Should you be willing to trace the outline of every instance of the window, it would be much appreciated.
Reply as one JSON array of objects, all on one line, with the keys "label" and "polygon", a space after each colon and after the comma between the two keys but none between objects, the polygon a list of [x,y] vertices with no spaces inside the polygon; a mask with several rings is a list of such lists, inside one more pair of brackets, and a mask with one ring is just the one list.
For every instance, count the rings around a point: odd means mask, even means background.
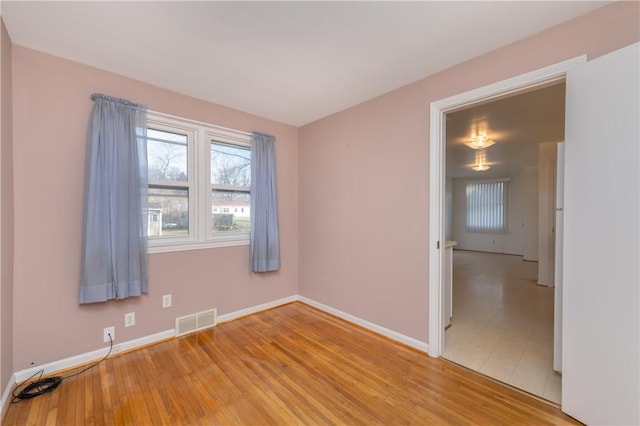
[{"label": "window", "polygon": [[[210,178],[211,186],[211,209],[214,213],[212,231],[213,235],[218,234],[250,231],[250,207],[251,163],[251,152],[249,147],[227,144],[213,140],[210,144],[210,152],[211,174]],[[222,208],[222,213],[216,213],[218,208]],[[238,214],[238,208],[242,210]],[[233,209],[233,213],[229,212]]]},{"label": "window", "polygon": [[158,128],[147,127],[147,148],[149,188],[148,193],[149,197],[148,201],[149,211],[159,211],[162,219],[159,227],[149,223],[148,230],[149,237],[189,235],[189,201],[192,184],[189,178],[190,172],[188,164],[189,140],[191,135],[187,132],[177,133],[164,126],[154,126]]},{"label": "window", "polygon": [[508,179],[495,179],[497,180],[466,181],[466,227],[468,232],[506,233],[507,229],[507,187]]},{"label": "window", "polygon": [[147,122],[147,146],[149,193],[149,210],[148,221],[149,249],[150,253],[248,244],[250,227],[250,197],[251,165],[250,134],[203,123],[157,113],[149,112]]}]

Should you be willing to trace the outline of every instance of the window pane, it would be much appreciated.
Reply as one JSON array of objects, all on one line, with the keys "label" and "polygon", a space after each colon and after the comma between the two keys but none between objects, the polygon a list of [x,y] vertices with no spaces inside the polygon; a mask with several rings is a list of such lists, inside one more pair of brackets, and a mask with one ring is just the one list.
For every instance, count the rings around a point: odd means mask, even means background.
[{"label": "window pane", "polygon": [[160,180],[187,181],[188,174],[187,167],[187,136],[179,134],[161,131],[148,128],[147,136],[148,176],[150,180]]},{"label": "window pane", "polygon": [[219,143],[211,143],[210,147],[211,151],[211,184],[229,185],[240,187],[249,187],[251,183],[251,152],[249,147],[232,146]]},{"label": "window pane", "polygon": [[180,143],[186,145],[188,138],[186,135],[149,128],[147,130],[147,138],[152,139],[156,139],[165,141],[169,142],[173,142]]},{"label": "window pane", "polygon": [[223,233],[238,232],[250,232],[250,195],[248,192],[224,191],[214,189],[212,192],[212,218],[213,216],[212,232],[214,235]]},{"label": "window pane", "polygon": [[150,187],[148,194],[149,203],[148,226],[148,233],[149,237],[162,236],[183,236],[189,234],[189,209],[188,207],[189,195],[188,189],[171,189]]}]

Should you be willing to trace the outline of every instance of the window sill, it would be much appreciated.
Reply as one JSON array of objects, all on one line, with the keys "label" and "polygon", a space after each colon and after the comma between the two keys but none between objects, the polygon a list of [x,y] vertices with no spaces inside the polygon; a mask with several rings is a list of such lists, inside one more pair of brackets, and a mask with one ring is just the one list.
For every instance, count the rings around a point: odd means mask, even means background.
[{"label": "window sill", "polygon": [[214,239],[201,242],[195,242],[191,241],[187,242],[175,242],[149,243],[148,250],[149,254],[173,252],[205,249],[229,247],[249,245],[250,243],[248,233],[243,233],[241,234],[221,236]]}]

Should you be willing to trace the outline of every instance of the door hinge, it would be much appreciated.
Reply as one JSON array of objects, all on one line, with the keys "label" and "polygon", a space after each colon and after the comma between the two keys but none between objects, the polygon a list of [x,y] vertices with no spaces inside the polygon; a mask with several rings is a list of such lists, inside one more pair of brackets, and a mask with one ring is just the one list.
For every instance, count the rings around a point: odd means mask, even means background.
[{"label": "door hinge", "polygon": [[437,241],[437,249],[440,249],[440,241]]}]

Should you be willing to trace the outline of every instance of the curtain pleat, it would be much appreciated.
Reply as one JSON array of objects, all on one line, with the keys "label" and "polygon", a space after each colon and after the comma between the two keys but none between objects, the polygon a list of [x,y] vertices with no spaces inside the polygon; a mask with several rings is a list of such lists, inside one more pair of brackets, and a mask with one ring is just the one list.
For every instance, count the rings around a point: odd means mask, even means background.
[{"label": "curtain pleat", "polygon": [[147,250],[147,166],[146,143],[146,108],[123,99],[93,94],[94,104],[89,123],[85,186],[84,225],[79,303],[90,303],[141,295],[148,291]]},{"label": "curtain pleat", "polygon": [[250,244],[250,269],[255,272],[265,272],[278,270],[280,266],[280,253],[277,205],[274,136],[253,131],[251,147],[251,221]]}]

